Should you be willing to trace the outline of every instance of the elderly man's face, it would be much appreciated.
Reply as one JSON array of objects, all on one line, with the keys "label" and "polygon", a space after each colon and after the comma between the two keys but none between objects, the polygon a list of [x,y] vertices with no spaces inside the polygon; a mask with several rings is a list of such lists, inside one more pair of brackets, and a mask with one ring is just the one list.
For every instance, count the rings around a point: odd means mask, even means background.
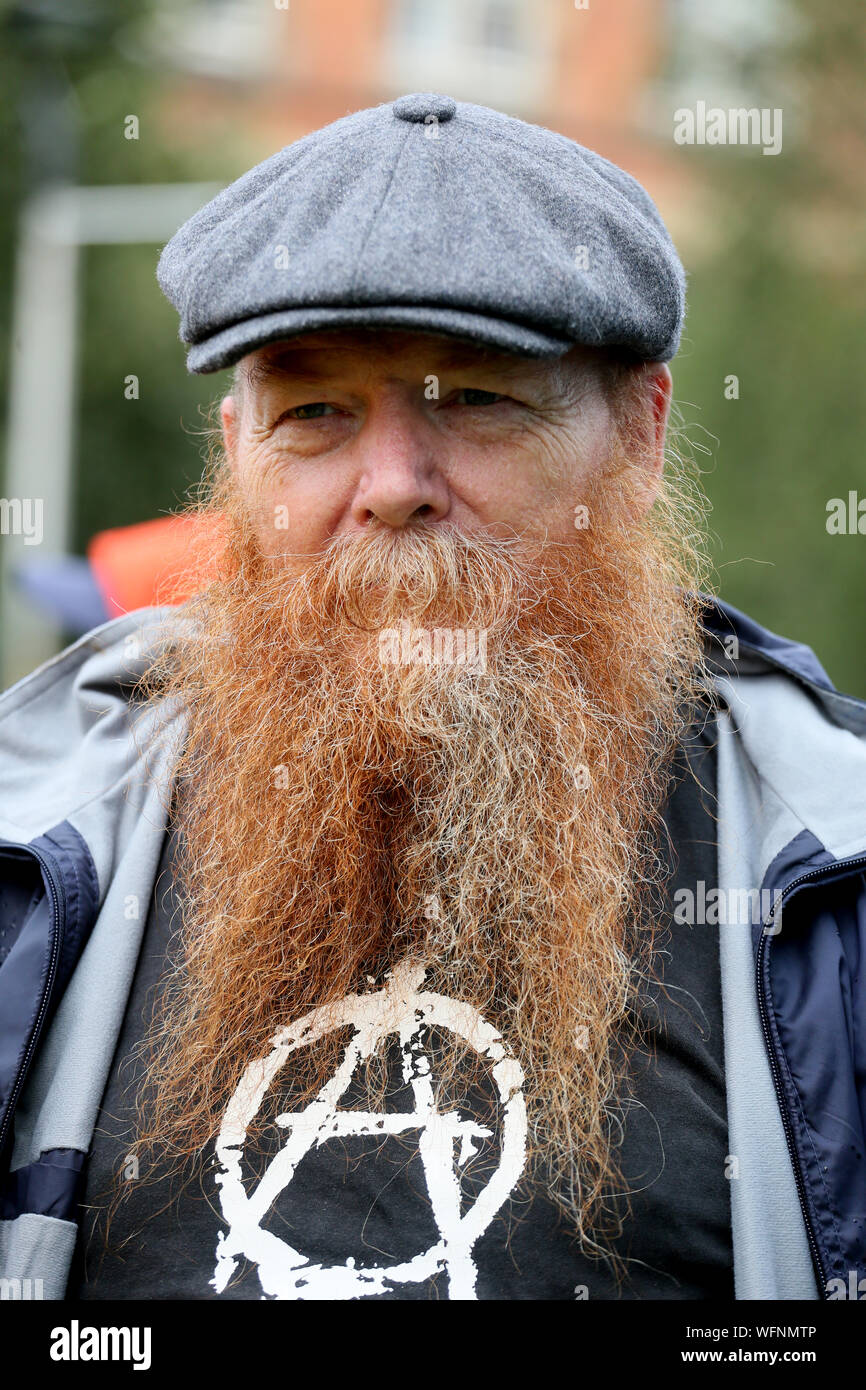
[{"label": "elderly man's face", "polygon": [[[267,554],[314,555],[332,536],[361,532],[374,521],[396,529],[411,521],[441,522],[494,536],[529,535],[562,541],[575,539],[574,515],[591,478],[605,465],[613,420],[597,354],[577,347],[560,359],[537,359],[485,350],[464,340],[420,332],[338,332],[307,334],[293,341],[269,345],[249,355],[240,366],[240,389],[222,403],[223,430],[233,469],[255,512],[260,543]],[[661,471],[671,380],[667,367],[659,363],[646,375],[639,428],[646,437],[648,468]],[[652,479],[648,479],[647,504],[652,499]]]}]

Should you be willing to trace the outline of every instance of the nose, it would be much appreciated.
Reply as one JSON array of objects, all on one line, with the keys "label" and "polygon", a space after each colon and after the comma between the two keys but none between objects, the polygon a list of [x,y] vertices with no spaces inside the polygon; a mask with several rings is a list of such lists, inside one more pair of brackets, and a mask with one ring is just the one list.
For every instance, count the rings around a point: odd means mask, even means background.
[{"label": "nose", "polygon": [[356,526],[366,527],[374,518],[389,526],[400,528],[413,518],[435,523],[447,514],[451,506],[448,486],[437,451],[444,447],[444,443],[432,436],[429,426],[411,402],[404,399],[370,411],[356,440],[357,447],[361,450],[360,473],[350,512]]}]

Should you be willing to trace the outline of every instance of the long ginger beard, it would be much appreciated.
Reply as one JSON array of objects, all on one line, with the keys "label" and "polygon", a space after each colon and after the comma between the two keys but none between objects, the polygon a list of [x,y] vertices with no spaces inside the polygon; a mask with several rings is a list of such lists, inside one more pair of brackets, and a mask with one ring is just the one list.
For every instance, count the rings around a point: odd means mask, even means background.
[{"label": "long ginger beard", "polygon": [[[498,1029],[524,1072],[530,1142],[526,1177],[541,1180],[587,1250],[615,1231],[607,1199],[619,1182],[613,1137],[626,1058],[638,1042],[633,1005],[651,972],[659,859],[657,833],[671,756],[700,683],[701,651],[696,601],[686,591],[692,557],[664,500],[638,521],[629,507],[631,470],[622,450],[588,500],[591,524],[566,545],[468,535],[441,524],[339,537],[298,571],[263,556],[245,498],[224,470],[209,504],[227,517],[228,544],[221,576],[190,608],[195,625],[171,647],[145,685],[155,699],[180,699],[188,714],[186,741],[177,766],[176,820],[182,834],[176,872],[182,903],[181,943],[146,1044],[150,1080],[140,1106],[140,1140],[181,1165],[217,1134],[226,1104],[250,1060],[267,1055],[274,1032],[313,1009],[364,990],[405,958],[427,965],[425,987],[471,1005]],[[486,661],[426,663],[418,629],[486,634]],[[456,1105],[472,1062],[455,1044],[442,1046],[434,1067],[443,1107]],[[333,1071],[334,1055],[294,1056],[295,1082],[310,1096]],[[414,661],[394,660],[406,652],[403,623],[412,626]]]}]

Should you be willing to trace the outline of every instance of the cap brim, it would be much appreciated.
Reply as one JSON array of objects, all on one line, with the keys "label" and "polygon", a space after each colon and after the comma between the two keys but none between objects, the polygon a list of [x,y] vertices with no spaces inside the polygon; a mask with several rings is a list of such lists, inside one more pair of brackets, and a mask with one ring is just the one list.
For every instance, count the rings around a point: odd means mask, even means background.
[{"label": "cap brim", "polygon": [[464,310],[420,305],[351,306],[319,306],[273,312],[232,325],[191,346],[187,356],[188,371],[195,373],[207,373],[230,367],[247,354],[266,344],[315,330],[347,328],[395,328],[459,336],[488,346],[529,356],[559,357],[576,345],[573,341],[555,337],[518,323]]}]

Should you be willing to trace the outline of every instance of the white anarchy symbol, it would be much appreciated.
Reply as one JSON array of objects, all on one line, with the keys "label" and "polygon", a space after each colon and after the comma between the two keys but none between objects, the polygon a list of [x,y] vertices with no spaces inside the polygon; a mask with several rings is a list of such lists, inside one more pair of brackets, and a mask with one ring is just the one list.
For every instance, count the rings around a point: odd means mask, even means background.
[{"label": "white anarchy symbol", "polygon": [[[437,993],[418,990],[426,973],[423,964],[405,962],[392,970],[385,988],[313,1010],[275,1035],[271,1053],[248,1066],[227,1108],[216,1145],[221,1209],[229,1229],[219,1237],[213,1287],[223,1293],[242,1255],[256,1265],[264,1295],[280,1299],[339,1300],[387,1293],[400,1284],[421,1282],[442,1271],[447,1275],[449,1298],[474,1299],[477,1270],[472,1257],[473,1247],[515,1187],[525,1166],[527,1130],[522,1068],[505,1050],[500,1034],[471,1007]],[[337,1136],[397,1134],[406,1130],[419,1130],[419,1150],[440,1241],[402,1264],[356,1267],[352,1257],[342,1266],[324,1267],[263,1228],[261,1223],[309,1150]],[[462,1216],[459,1177],[455,1169],[454,1144],[459,1141],[458,1168],[477,1151],[474,1141],[491,1135],[491,1131],[453,1112],[440,1113],[435,1106],[429,1061],[420,1042],[422,1029],[433,1026],[448,1029],[489,1061],[502,1109],[500,1160],[488,1183]],[[272,1082],[293,1052],[348,1024],[355,1029],[335,1074],[303,1110],[279,1115],[275,1122],[289,1134],[249,1197],[242,1182],[242,1155],[247,1133]],[[360,1063],[374,1055],[382,1039],[398,1034],[403,1062],[403,1080],[414,1092],[415,1108],[410,1112],[376,1112],[337,1109]]]}]

